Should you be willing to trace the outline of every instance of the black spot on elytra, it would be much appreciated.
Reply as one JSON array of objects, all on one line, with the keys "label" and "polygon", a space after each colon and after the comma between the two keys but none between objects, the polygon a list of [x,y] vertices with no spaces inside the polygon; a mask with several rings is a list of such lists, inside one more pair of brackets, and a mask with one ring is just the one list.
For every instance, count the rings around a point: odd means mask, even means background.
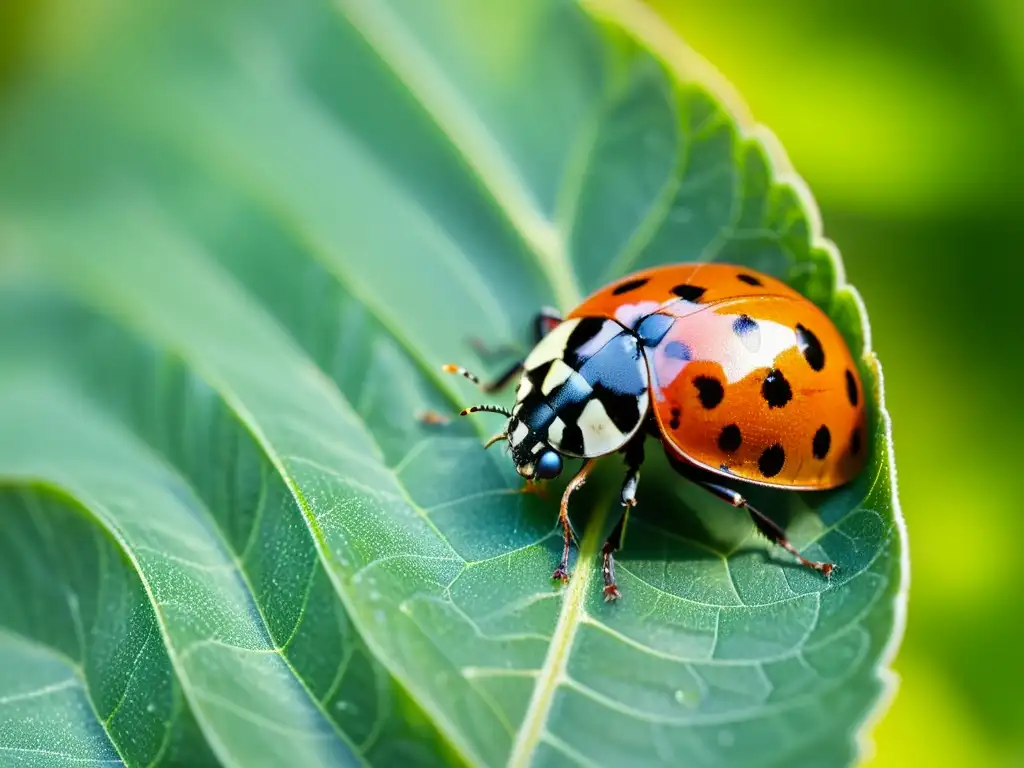
[{"label": "black spot on elytra", "polygon": [[813,438],[812,445],[812,451],[815,458],[819,460],[825,459],[829,451],[831,444],[831,437],[830,432],[827,426],[822,425],[816,432]]},{"label": "black spot on elytra", "polygon": [[780,473],[785,463],[785,452],[781,444],[774,444],[765,449],[760,456],[758,462],[758,466],[761,473],[764,477],[774,477]]},{"label": "black spot on elytra", "polygon": [[692,358],[692,351],[689,346],[684,343],[677,341],[670,341],[665,347],[664,353],[668,357],[683,361],[690,361]]},{"label": "black spot on elytra", "polygon": [[679,407],[673,407],[671,410],[671,415],[669,425],[672,430],[678,430],[680,425],[681,411]]},{"label": "black spot on elytra", "polygon": [[691,302],[698,302],[703,294],[706,292],[706,288],[687,284],[683,284],[672,287],[672,293],[685,300]]},{"label": "black spot on elytra", "polygon": [[737,275],[737,279],[749,285],[754,286],[761,286],[764,284],[756,277],[745,273],[741,273]]},{"label": "black spot on elytra", "polygon": [[851,405],[856,407],[859,399],[856,381],[852,372],[848,368],[845,373],[846,377],[846,385],[848,398]]},{"label": "black spot on elytra", "polygon": [[722,429],[718,437],[717,444],[720,450],[727,453],[733,453],[739,448],[742,442],[742,435],[739,427],[735,424],[730,424]]},{"label": "black spot on elytra", "polygon": [[700,402],[703,407],[708,410],[715,408],[722,400],[724,396],[724,390],[722,385],[717,379],[706,376],[697,376],[694,380],[694,384],[697,389]]},{"label": "black spot on elytra", "polygon": [[861,449],[861,433],[859,428],[855,428],[851,436],[850,447],[851,454],[855,456],[858,455]]},{"label": "black spot on elytra", "polygon": [[811,331],[799,323],[796,328],[797,343],[801,353],[811,368],[815,371],[821,371],[825,363],[824,351],[817,336]]},{"label": "black spot on elytra", "polygon": [[613,295],[621,295],[635,290],[645,285],[649,282],[649,278],[638,278],[621,283],[612,290]]},{"label": "black spot on elytra", "polygon": [[790,384],[779,369],[774,369],[769,372],[765,378],[761,389],[762,395],[770,408],[781,408],[788,404],[792,398],[792,390]]},{"label": "black spot on elytra", "polygon": [[734,321],[732,326],[733,332],[739,336],[744,336],[758,330],[759,327],[756,321],[748,315],[744,314],[737,317]]}]

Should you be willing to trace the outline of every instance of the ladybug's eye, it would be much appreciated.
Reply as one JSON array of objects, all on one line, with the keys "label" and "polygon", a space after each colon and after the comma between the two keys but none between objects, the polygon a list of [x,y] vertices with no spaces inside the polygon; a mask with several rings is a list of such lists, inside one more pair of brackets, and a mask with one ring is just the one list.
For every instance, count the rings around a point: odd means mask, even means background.
[{"label": "ladybug's eye", "polygon": [[551,450],[546,450],[540,457],[535,466],[535,473],[538,478],[545,479],[551,479],[557,477],[561,472],[563,464],[561,456],[555,451]]}]

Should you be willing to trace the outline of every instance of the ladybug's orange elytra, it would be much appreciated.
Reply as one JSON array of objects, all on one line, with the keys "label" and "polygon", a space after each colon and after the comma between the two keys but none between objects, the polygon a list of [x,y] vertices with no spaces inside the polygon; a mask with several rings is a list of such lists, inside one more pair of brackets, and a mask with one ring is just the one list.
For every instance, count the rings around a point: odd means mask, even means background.
[{"label": "ladybug's orange elytra", "polygon": [[[801,294],[775,278],[735,265],[698,263],[653,268],[632,274],[592,294],[562,320],[550,309],[537,316],[537,343],[528,356],[485,390],[493,391],[520,372],[514,407],[474,406],[463,413],[489,409],[507,415],[506,429],[488,443],[507,439],[516,470],[530,481],[558,476],[565,458],[583,458],[583,466],[564,493],[559,516],[564,535],[563,557],[553,576],[565,581],[572,536],[568,515],[568,496],[583,482],[597,457],[622,452],[628,469],[622,491],[623,515],[604,547],[602,568],[607,599],[618,598],[612,553],[620,547],[626,514],[635,502],[646,436],[658,436],[672,464],[684,475],[726,502],[747,509],[760,531],[809,566],[828,575],[834,566],[804,559],[786,539],[782,530],[752,506],[730,485],[748,483],[799,490],[824,490],[845,484],[860,472],[866,461],[866,411],[861,380],[852,354],[829,317]],[[444,369],[478,380],[464,369],[449,365]]]}]

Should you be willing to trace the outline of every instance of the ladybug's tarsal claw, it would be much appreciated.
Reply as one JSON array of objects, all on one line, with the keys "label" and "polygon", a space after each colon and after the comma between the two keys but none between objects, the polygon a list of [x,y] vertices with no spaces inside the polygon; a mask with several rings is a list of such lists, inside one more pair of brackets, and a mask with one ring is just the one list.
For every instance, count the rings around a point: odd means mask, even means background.
[{"label": "ladybug's tarsal claw", "polygon": [[568,582],[569,578],[569,574],[567,570],[561,567],[555,569],[552,575],[552,579],[560,582],[564,584]]},{"label": "ladybug's tarsal claw", "polygon": [[613,602],[617,600],[622,596],[616,585],[609,585],[604,588],[604,598],[606,602]]}]

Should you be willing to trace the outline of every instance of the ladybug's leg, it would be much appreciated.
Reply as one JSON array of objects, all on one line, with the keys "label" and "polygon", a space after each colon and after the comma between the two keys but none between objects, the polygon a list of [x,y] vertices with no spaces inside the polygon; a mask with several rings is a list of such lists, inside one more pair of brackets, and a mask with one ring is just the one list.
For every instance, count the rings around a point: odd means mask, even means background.
[{"label": "ladybug's leg", "polygon": [[616,583],[613,553],[621,548],[624,538],[630,507],[626,506],[615,527],[605,542],[603,548],[602,574],[605,585],[604,589],[605,601],[615,601],[621,596]]},{"label": "ladybug's leg", "polygon": [[563,321],[561,313],[556,309],[552,307],[542,307],[533,318],[534,343],[539,342],[552,330]]},{"label": "ladybug's leg", "polygon": [[697,480],[698,484],[719,498],[736,507],[746,509],[760,532],[769,539],[796,557],[801,564],[818,571],[829,577],[835,568],[832,563],[813,561],[804,558],[794,546],[787,539],[784,532],[780,527],[761,512],[749,504],[745,498],[737,492],[723,486],[703,480]]},{"label": "ladybug's leg", "polygon": [[587,477],[595,465],[595,461],[591,459],[584,463],[577,474],[568,484],[563,494],[560,506],[559,520],[563,533],[563,551],[559,565],[551,577],[566,583],[569,577],[568,568],[568,563],[571,546],[575,537],[575,533],[568,515],[568,504],[571,495],[586,482]]},{"label": "ladybug's leg", "polygon": [[636,494],[639,478],[639,471],[644,459],[644,441],[645,435],[641,434],[633,440],[624,449],[627,471],[621,492],[621,501],[624,509],[615,527],[604,543],[602,551],[602,574],[605,585],[604,589],[605,599],[610,601],[620,598],[620,593],[616,584],[613,553],[621,549],[624,539],[626,525],[630,509],[636,504]]},{"label": "ladybug's leg", "polygon": [[[523,360],[518,360],[494,380],[488,383],[481,383],[477,377],[459,366],[449,365],[444,366],[445,371],[462,375],[479,385],[484,392],[492,393],[503,388],[519,373],[523,365]],[[533,335],[535,343],[540,341],[555,327],[563,321],[561,315],[556,309],[549,307],[542,307],[533,318]],[[504,350],[493,350],[486,347],[477,338],[471,341],[481,357],[490,357]]]}]

